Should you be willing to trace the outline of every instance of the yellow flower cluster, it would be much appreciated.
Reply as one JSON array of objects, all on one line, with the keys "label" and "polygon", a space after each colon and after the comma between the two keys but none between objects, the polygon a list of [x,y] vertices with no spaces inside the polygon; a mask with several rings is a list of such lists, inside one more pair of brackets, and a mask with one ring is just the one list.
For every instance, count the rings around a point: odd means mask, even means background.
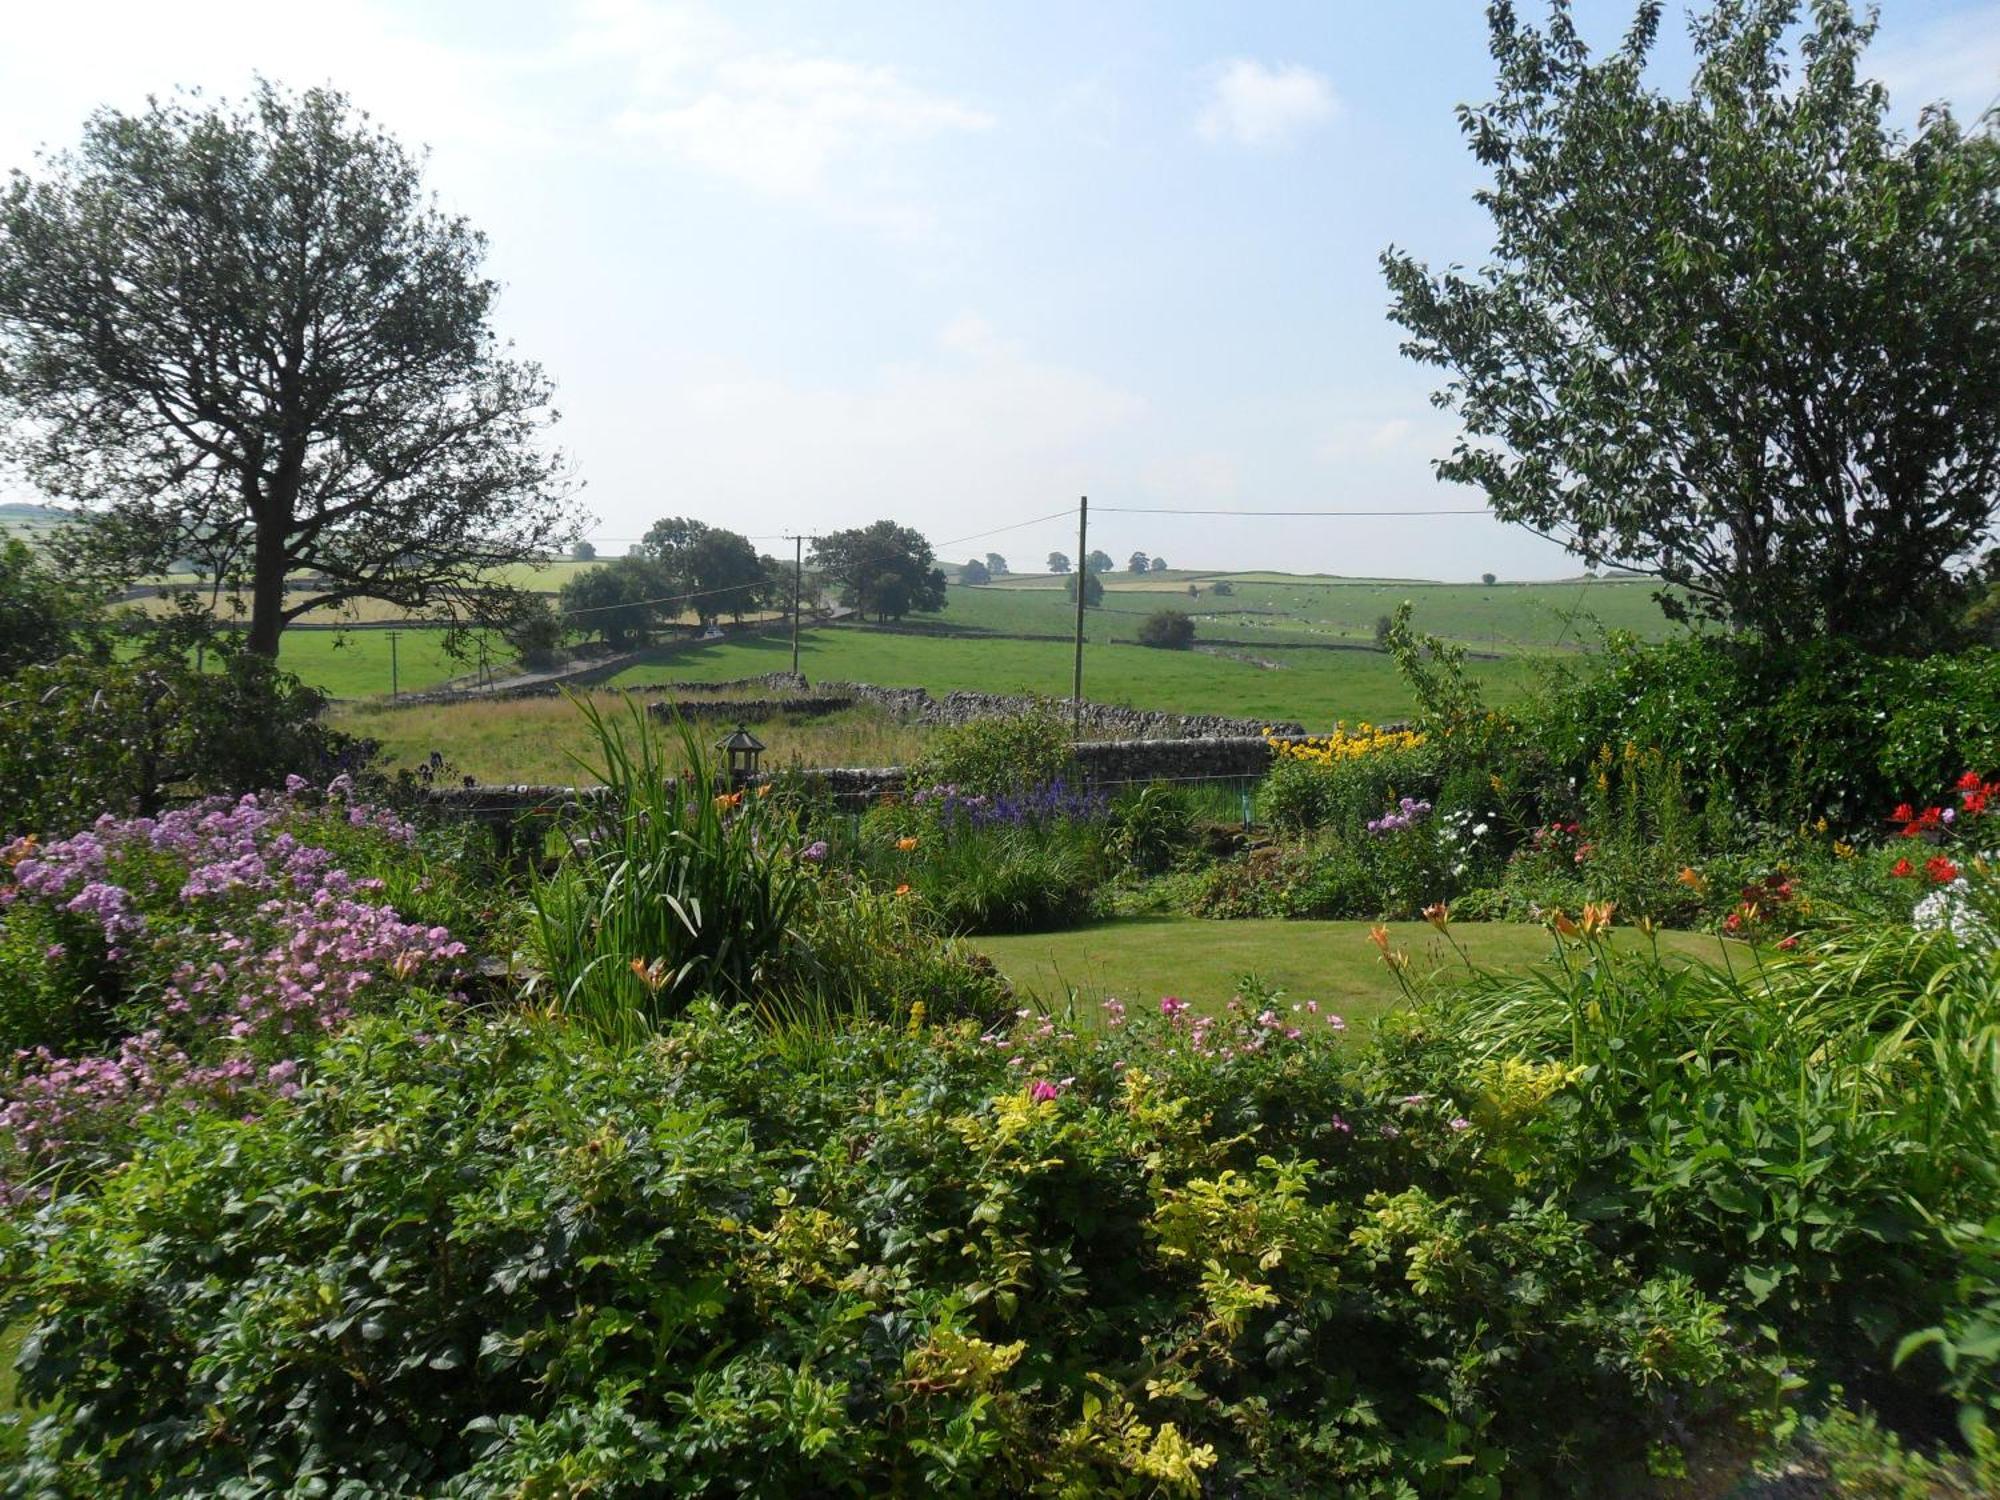
[{"label": "yellow flower cluster", "polygon": [[1299,738],[1281,737],[1267,729],[1265,738],[1279,757],[1326,766],[1383,752],[1415,749],[1424,743],[1424,736],[1417,731],[1381,729],[1363,721],[1350,731],[1344,723],[1337,723],[1332,734]]}]

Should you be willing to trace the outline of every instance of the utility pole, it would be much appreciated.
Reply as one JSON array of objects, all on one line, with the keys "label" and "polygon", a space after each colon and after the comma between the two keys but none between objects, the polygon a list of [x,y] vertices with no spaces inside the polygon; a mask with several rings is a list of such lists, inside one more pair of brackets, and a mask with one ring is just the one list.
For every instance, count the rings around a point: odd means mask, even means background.
[{"label": "utility pole", "polygon": [[796,676],[799,672],[799,636],[802,593],[802,546],[804,538],[802,534],[796,534],[790,537],[795,543],[795,569],[794,592],[791,627],[791,671]]},{"label": "utility pole", "polygon": [[1082,739],[1083,697],[1084,615],[1089,575],[1087,544],[1087,496],[1082,496],[1079,505],[1078,560],[1075,630],[1073,693],[1073,733],[1076,740]]},{"label": "utility pole", "polygon": [[399,697],[398,652],[398,629],[391,628],[387,633],[389,642],[391,662],[391,693],[392,701]]}]

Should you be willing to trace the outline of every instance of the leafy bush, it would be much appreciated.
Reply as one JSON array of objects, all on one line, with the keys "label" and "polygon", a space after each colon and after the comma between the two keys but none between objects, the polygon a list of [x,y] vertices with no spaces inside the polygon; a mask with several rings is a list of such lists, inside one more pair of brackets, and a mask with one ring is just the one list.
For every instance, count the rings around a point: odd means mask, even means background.
[{"label": "leafy bush", "polygon": [[80,826],[107,809],[149,815],[172,803],[208,794],[275,788],[294,772],[318,784],[362,767],[366,748],[322,723],[323,698],[263,658],[235,650],[223,636],[208,645],[206,671],[192,664],[179,636],[157,637],[133,660],[105,662],[74,656],[43,666],[31,666],[0,683],[0,834],[52,831]]},{"label": "leafy bush", "polygon": [[1433,748],[1421,742],[1412,745],[1392,744],[1368,753],[1319,761],[1288,755],[1279,755],[1258,791],[1258,816],[1283,831],[1297,831],[1326,828],[1358,833],[1366,822],[1405,795],[1433,798],[1439,789],[1441,758]]},{"label": "leafy bush", "polygon": [[1749,817],[1788,828],[1826,816],[1840,831],[1863,831],[1880,810],[1946,784],[1965,767],[2000,768],[2000,652],[1986,647],[1920,659],[1872,656],[1835,639],[1782,650],[1707,637],[1689,637],[1655,646],[1615,643],[1606,670],[1555,695],[1531,716],[1527,737],[1549,761],[1539,778],[1551,784],[1586,776],[1601,747],[1632,745],[1678,765],[1691,792],[1722,799]]},{"label": "leafy bush", "polygon": [[1605,942],[1606,913],[1596,909],[1574,923],[1559,968],[1532,976],[1486,976],[1424,1005],[1399,1026],[1384,1086],[1445,1090],[1474,1102],[1465,1110],[1514,1188],[1533,1201],[1590,1202],[1598,1245],[1644,1274],[1685,1273],[1744,1330],[1760,1328],[1822,1380],[1865,1381],[1886,1393],[1891,1365],[1904,1362],[1904,1405],[1942,1387],[1962,1402],[1971,1428],[2000,1406],[2000,1353],[1991,1336],[2000,1287],[1984,1225],[1994,1221],[2000,1168],[2000,1057],[1991,1045],[2000,1014],[2000,949],[1961,946],[1946,932],[1864,926],[1821,939],[1796,955],[1722,970],[1665,961],[1647,946]]},{"label": "leafy bush", "polygon": [[1154,611],[1143,620],[1137,630],[1138,644],[1163,649],[1185,650],[1192,646],[1196,632],[1194,621],[1184,612],[1169,608]]},{"label": "leafy bush", "polygon": [[938,730],[922,756],[909,768],[909,785],[951,788],[966,796],[1000,796],[1076,780],[1069,725],[1049,706],[1019,716],[984,718]]},{"label": "leafy bush", "polygon": [[1707,1425],[1751,1412],[1773,1383],[1722,1322],[1720,1305],[1679,1272],[1645,1275],[1597,1246],[1594,1223],[1515,1189],[1495,1160],[1512,1136],[1465,1128],[1451,1100],[1382,1098],[1356,1088],[1340,1047],[1270,1011],[1198,1021],[1183,1010],[1078,1036],[1031,1017],[1009,1035],[866,1025],[803,1043],[699,1008],[636,1055],[570,1027],[427,1011],[365,1021],[321,1054],[316,1082],[255,1120],[198,1117],[154,1133],[129,1170],[8,1229],[0,1243],[10,1313],[34,1319],[20,1362],[23,1394],[48,1410],[19,1474],[31,1488],[99,1493],[139,1473],[157,1493],[227,1493],[278,1479],[379,1493],[926,1493],[1197,1494],[1605,1492]]}]

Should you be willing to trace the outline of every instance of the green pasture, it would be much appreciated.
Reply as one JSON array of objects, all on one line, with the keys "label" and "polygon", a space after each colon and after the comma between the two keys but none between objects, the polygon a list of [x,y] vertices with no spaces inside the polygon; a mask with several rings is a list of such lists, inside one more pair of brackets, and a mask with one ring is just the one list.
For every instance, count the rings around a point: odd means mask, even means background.
[{"label": "green pasture", "polygon": [[[1645,580],[1595,580],[1485,585],[1281,574],[1108,575],[1104,605],[1086,612],[1086,637],[1131,639],[1144,615],[1162,607],[1183,610],[1196,618],[1198,636],[1286,644],[1372,644],[1376,620],[1408,598],[1416,628],[1489,651],[1530,653],[1590,647],[1611,628],[1658,639],[1673,631],[1653,597],[1655,585]],[[941,613],[914,617],[910,621],[957,630],[1057,633],[1071,629],[1075,607],[1063,591],[1063,579],[1045,576],[978,587],[953,586]],[[1211,584],[1224,575],[1233,582],[1233,596],[1216,597]],[[1201,591],[1197,598],[1187,595],[1190,581]]]},{"label": "green pasture", "polygon": [[[1058,933],[982,937],[969,940],[1023,993],[1057,1008],[1073,993],[1092,1011],[1101,999],[1115,996],[1131,1007],[1156,1005],[1163,995],[1176,995],[1203,1009],[1218,1009],[1241,988],[1245,976],[1285,992],[1283,1006],[1311,1000],[1355,1027],[1401,1004],[1403,992],[1368,937],[1372,924],[1360,921],[1214,920],[1166,916],[1117,918]],[[1451,936],[1481,969],[1522,969],[1555,959],[1554,937],[1541,926],[1465,922],[1451,926]],[[1388,923],[1393,945],[1410,953],[1412,981],[1464,970],[1465,961],[1428,923]],[[1719,938],[1672,932],[1659,939],[1668,952],[1720,964],[1730,958]],[[1620,928],[1621,941],[1643,942],[1637,934]]]},{"label": "green pasture", "polygon": [[[1413,706],[1389,656],[1375,652],[1289,653],[1296,659],[1275,670],[1229,656],[1092,642],[1086,648],[1084,696],[1092,701],[1187,713],[1208,713],[1327,726],[1338,720],[1392,720],[1408,714]],[[970,640],[884,633],[840,625],[806,632],[801,641],[801,669],[811,681],[846,680],[890,686],[921,686],[935,694],[963,690],[1067,696],[1071,688],[1072,652],[1062,641]],[[760,636],[673,647],[611,679],[615,687],[679,680],[714,682],[789,668],[790,640],[780,631]],[[1494,704],[1519,699],[1535,681],[1536,662],[1517,657],[1470,664]]]},{"label": "green pasture", "polygon": [[[337,698],[369,698],[389,695],[391,679],[391,646],[388,630],[359,629],[345,632],[325,630],[287,630],[280,639],[279,665],[307,684]],[[472,654],[461,661],[450,656],[444,650],[444,629],[403,629],[397,631],[396,658],[399,691],[412,692],[435,688],[452,678],[476,674],[480,668],[476,644],[469,643]],[[497,676],[515,671],[512,653],[496,638],[489,643],[488,667]]]}]

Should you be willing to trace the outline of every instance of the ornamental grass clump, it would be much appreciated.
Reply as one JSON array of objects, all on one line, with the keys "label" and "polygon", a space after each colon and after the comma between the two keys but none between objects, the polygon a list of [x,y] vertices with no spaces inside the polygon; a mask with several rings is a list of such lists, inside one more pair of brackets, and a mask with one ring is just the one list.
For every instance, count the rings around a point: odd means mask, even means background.
[{"label": "ornamental grass clump", "polygon": [[567,848],[554,874],[536,880],[531,892],[535,957],[547,995],[557,1008],[610,1035],[632,1038],[675,1014],[697,995],[710,994],[732,1002],[754,999],[766,979],[776,982],[797,939],[795,927],[814,865],[793,813],[765,787],[732,790],[720,777],[692,724],[676,720],[677,755],[668,755],[640,705],[629,701],[622,716],[608,714],[587,698],[577,701],[595,745],[595,758],[579,764],[604,790],[568,829]]}]

